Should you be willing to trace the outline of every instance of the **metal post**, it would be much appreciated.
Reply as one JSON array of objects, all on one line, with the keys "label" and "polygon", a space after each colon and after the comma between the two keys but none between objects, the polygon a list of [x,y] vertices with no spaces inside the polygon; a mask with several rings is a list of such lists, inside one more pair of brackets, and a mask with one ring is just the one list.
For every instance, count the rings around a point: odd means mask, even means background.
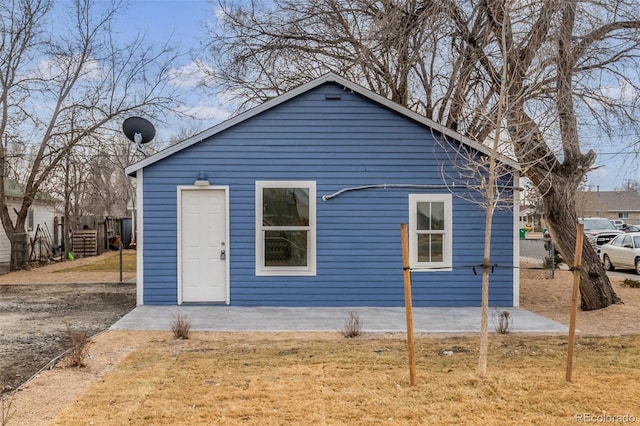
[{"label": "metal post", "polygon": [[120,219],[120,229],[119,250],[119,281],[122,285],[123,281],[123,222],[121,217]]},{"label": "metal post", "polygon": [[550,246],[551,266],[551,278],[554,279],[555,277],[555,270],[556,266],[555,261],[555,247],[552,239],[550,242]]}]

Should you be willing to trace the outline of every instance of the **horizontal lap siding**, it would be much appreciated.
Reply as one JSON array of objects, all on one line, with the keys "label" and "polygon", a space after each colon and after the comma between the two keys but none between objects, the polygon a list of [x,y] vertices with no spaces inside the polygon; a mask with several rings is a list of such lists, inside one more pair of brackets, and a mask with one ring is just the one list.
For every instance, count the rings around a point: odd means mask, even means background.
[{"label": "horizontal lap siding", "polygon": [[[147,167],[144,174],[144,262],[145,304],[176,304],[177,262],[176,241],[176,185],[192,185],[199,172],[204,171],[213,185],[228,185],[230,189],[230,230],[229,253],[231,265],[231,305],[321,306],[402,306],[404,302],[400,231],[400,224],[408,221],[408,193],[448,193],[444,190],[381,188],[347,192],[327,201],[320,198],[347,187],[377,184],[442,184],[441,167],[448,157],[434,141],[434,134],[426,128],[355,94],[343,92],[341,87],[325,85],[304,94]],[[255,276],[255,180],[315,180],[317,188],[317,277],[283,277]],[[475,276],[471,266],[482,263],[484,210],[453,194],[453,272],[413,272],[413,301],[415,306],[480,306],[481,268]],[[494,219],[492,262],[504,266],[512,265],[512,212],[498,212]],[[491,276],[491,303],[496,306],[512,306],[512,270],[498,267]],[[342,100],[325,100],[324,93],[341,93]],[[454,171],[447,165],[448,174]]]},{"label": "horizontal lap siding", "polygon": [[[164,304],[175,305],[177,301],[177,253],[176,249],[177,233],[176,200],[176,185],[147,185],[145,180],[144,207],[144,222],[143,226],[144,238],[144,281],[144,304],[159,305]],[[173,197],[168,193],[173,191]]]}]

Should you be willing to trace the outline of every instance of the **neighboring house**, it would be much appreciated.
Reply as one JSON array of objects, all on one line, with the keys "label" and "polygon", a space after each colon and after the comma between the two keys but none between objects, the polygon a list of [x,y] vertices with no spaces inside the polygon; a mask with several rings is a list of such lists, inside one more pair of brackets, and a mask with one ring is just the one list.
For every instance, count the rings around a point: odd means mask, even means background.
[{"label": "neighboring house", "polygon": [[[25,229],[28,235],[29,248],[27,247],[26,259],[32,254],[34,258],[39,259],[41,253],[46,256],[46,251],[42,251],[39,242],[35,242],[33,253],[31,253],[31,245],[36,237],[36,232],[39,228],[48,235],[53,233],[54,227],[54,218],[56,214],[55,200],[45,194],[39,192],[36,196],[34,201],[28,212]],[[10,215],[15,220],[15,211],[21,207],[24,190],[23,186],[14,180],[5,177],[4,182],[6,199]],[[0,224],[0,273],[8,273],[9,269],[11,257],[11,247],[3,226]]]},{"label": "neighboring house", "polygon": [[577,193],[576,202],[576,209],[580,217],[601,217],[616,220],[620,219],[629,224],[640,224],[640,192],[631,190],[629,191],[581,191]]},{"label": "neighboring house", "polygon": [[[484,236],[485,210],[467,197],[473,189],[443,181],[443,176],[454,176],[460,150],[487,154],[488,150],[405,108],[333,74],[328,74],[126,168],[126,173],[137,178],[137,238],[138,260],[137,287],[138,304],[163,305],[194,303],[266,306],[404,306],[403,269],[400,224],[408,222],[414,306],[480,306]],[[494,306],[518,306],[518,207],[494,214],[491,264],[490,304]],[[508,188],[518,188],[517,164],[506,161],[513,174]]]},{"label": "neighboring house", "polygon": [[520,205],[520,215],[519,219],[520,223],[520,228],[526,228],[531,227],[531,231],[539,232],[544,229],[544,218],[542,213],[536,207],[530,206]]}]

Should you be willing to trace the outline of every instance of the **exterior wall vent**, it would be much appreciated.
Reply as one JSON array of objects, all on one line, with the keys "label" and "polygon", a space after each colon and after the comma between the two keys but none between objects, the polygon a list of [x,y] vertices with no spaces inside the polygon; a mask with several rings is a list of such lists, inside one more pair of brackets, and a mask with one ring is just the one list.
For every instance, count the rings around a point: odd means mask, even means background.
[{"label": "exterior wall vent", "polygon": [[325,94],[325,100],[341,100],[342,96],[341,94]]}]

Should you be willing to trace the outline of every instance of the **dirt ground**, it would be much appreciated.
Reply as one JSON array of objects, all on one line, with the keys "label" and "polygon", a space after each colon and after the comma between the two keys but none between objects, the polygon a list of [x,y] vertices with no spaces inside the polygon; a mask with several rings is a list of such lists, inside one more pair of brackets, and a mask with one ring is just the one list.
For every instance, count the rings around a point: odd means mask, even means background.
[{"label": "dirt ground", "polygon": [[[6,391],[15,389],[55,358],[62,354],[69,346],[69,331],[84,333],[89,337],[105,330],[125,314],[135,307],[135,283],[119,284],[119,273],[59,271],[93,262],[116,254],[108,253],[99,257],[85,258],[73,263],[66,262],[0,276],[0,382]],[[132,274],[127,274],[126,279],[130,280]]]},{"label": "dirt ground", "polygon": [[[147,342],[168,337],[166,332],[142,332],[111,331],[97,335],[90,343],[86,369],[67,368],[63,361],[50,370],[43,371],[36,377],[24,385],[11,398],[11,416],[9,424],[48,424],[55,419],[60,411],[71,404],[94,383],[101,380],[109,371],[129,354]],[[557,271],[555,279],[550,279],[549,270],[527,269],[537,265],[522,265],[520,301],[523,308],[568,325],[571,294],[572,276],[569,271]],[[590,312],[578,312],[577,326],[582,335],[605,335],[640,334],[640,289],[621,287],[622,278],[613,278],[612,283],[615,290],[625,303],[602,310]],[[96,318],[101,318],[105,321],[94,325],[94,330],[104,329],[133,306],[135,289],[130,285],[89,285],[61,286],[68,302],[83,300],[81,305],[90,305],[86,298],[95,293],[98,300],[115,302],[121,310],[111,310],[114,320],[108,320],[106,315],[96,315],[97,306],[78,310],[89,312]],[[46,332],[55,340],[64,338],[65,321],[57,321],[65,315],[82,323],[82,319],[74,316],[71,302],[63,309],[56,311],[55,305],[45,301],[41,303],[42,311],[53,310],[59,329]],[[37,326],[24,330],[22,352],[26,356],[31,342],[37,341],[43,333],[43,324],[53,319],[51,315],[42,319]],[[70,289],[81,288],[92,289],[82,297],[74,298]],[[48,275],[39,269],[24,274],[40,274],[37,282],[47,282]],[[82,277],[67,277],[74,282],[81,282]],[[11,286],[3,286],[1,291],[5,292]],[[26,286],[33,293],[34,286]],[[5,277],[0,277],[0,285]],[[6,300],[3,293],[2,304]],[[305,338],[301,333],[297,338]],[[3,339],[3,348],[7,345]],[[27,356],[25,363],[30,362]]]},{"label": "dirt ground", "polygon": [[[554,280],[550,278],[550,271],[538,269],[536,265],[522,264],[521,271],[520,306],[532,312],[568,325],[571,300],[571,294],[573,279],[572,273],[568,271],[556,271]],[[614,290],[624,303],[611,306],[605,309],[593,311],[581,311],[578,307],[576,326],[582,335],[610,336],[630,334],[640,334],[640,288],[622,287],[623,278],[612,277],[611,282]],[[640,280],[640,276],[630,275],[632,279]]]}]

